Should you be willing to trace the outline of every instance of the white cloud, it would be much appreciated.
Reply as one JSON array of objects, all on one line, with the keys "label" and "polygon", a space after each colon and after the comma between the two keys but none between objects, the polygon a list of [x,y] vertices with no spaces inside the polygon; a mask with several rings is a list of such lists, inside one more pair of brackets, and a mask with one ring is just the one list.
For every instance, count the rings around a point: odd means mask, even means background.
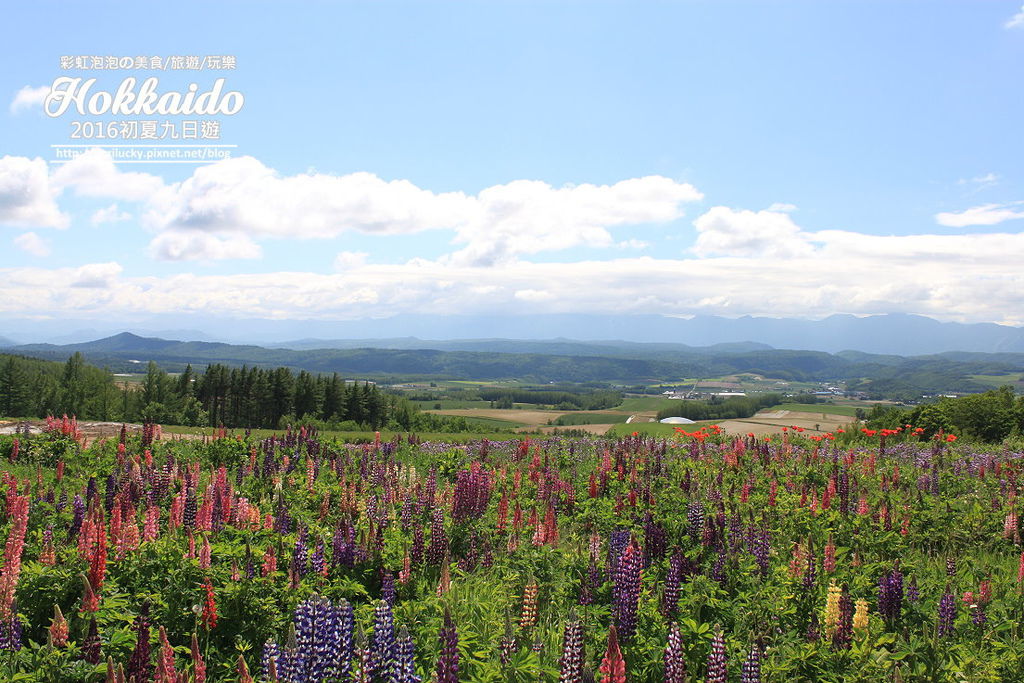
[{"label": "white cloud", "polygon": [[343,272],[357,269],[362,267],[367,263],[368,253],[362,252],[342,251],[337,254],[334,263],[335,270]]},{"label": "white cloud", "polygon": [[153,201],[164,188],[164,182],[160,177],[140,172],[124,172],[119,170],[108,151],[98,148],[92,148],[70,161],[62,165],[53,173],[52,182],[56,189],[72,188],[78,195],[90,197],[111,198],[129,201]]},{"label": "white cloud", "polygon": [[68,281],[68,286],[73,288],[104,289],[111,288],[122,271],[122,267],[116,261],[106,263],[88,264],[70,270]]},{"label": "white cloud", "polygon": [[[116,264],[96,264],[78,269],[7,268],[0,271],[0,313],[14,316],[46,312],[73,317],[196,312],[243,318],[348,319],[406,314],[567,313],[692,315],[699,314],[819,317],[841,312],[864,315],[905,310],[946,320],[1024,323],[1024,272],[1018,264],[1024,250],[1024,234],[876,236],[833,230],[801,233],[795,239],[807,250],[790,251],[785,258],[745,247],[738,253],[669,259],[644,257],[564,263],[514,261],[488,269],[420,259],[404,264],[365,264],[358,269],[326,274],[286,272],[223,275],[125,276]],[[95,287],[88,297],[81,295],[85,284]]]},{"label": "white cloud", "polygon": [[795,211],[799,208],[795,205],[790,203],[783,203],[777,202],[772,204],[768,207],[767,211],[774,212],[780,212],[787,213]]},{"label": "white cloud", "polygon": [[1016,202],[1008,204],[987,204],[967,209],[961,212],[943,212],[935,215],[936,222],[941,225],[951,227],[964,227],[978,225],[994,225],[1011,219],[1024,218],[1024,211],[1010,208],[1024,204],[1024,202]]},{"label": "white cloud", "polygon": [[33,232],[26,232],[13,239],[13,242],[17,247],[30,254],[39,257],[47,257],[51,252],[50,246],[48,242]]},{"label": "white cloud", "polygon": [[201,232],[170,231],[159,235],[150,242],[149,249],[150,256],[158,259],[173,261],[210,261],[232,259],[254,259],[262,257],[262,248],[244,235],[231,235],[223,237]]},{"label": "white cloud", "polygon": [[98,210],[93,213],[90,219],[91,225],[98,226],[103,224],[121,222],[131,219],[131,214],[125,211],[120,210],[116,202],[107,207]]},{"label": "white cloud", "polygon": [[962,178],[957,181],[957,184],[962,185],[975,185],[981,188],[989,187],[998,183],[1001,177],[997,174],[990,172],[986,174],[969,178]]},{"label": "white cloud", "polygon": [[556,188],[539,181],[521,180],[486,188],[474,196],[459,192],[437,193],[420,188],[406,180],[387,181],[367,172],[339,176],[317,173],[281,176],[252,157],[241,157],[198,168],[191,177],[154,195],[145,217],[148,226],[165,234],[243,234],[251,238],[331,239],[350,231],[381,235],[409,234],[429,230],[450,230],[455,232],[454,243],[466,246],[449,256],[452,264],[487,265],[511,260],[520,255],[564,249],[583,244],[606,247],[614,243],[607,229],[615,226],[670,221],[682,215],[681,204],[703,197],[694,187],[658,176],[631,179],[604,186],[586,184]]},{"label": "white cloud", "polygon": [[37,107],[41,108],[46,97],[50,92],[50,86],[41,86],[37,87],[27,86],[23,86],[15,95],[9,107],[11,113],[16,114],[23,110],[33,109]]},{"label": "white cloud", "polygon": [[1024,28],[1024,5],[1022,5],[1021,10],[1011,17],[1004,25],[1006,29]]},{"label": "white cloud", "polygon": [[59,211],[54,199],[55,194],[51,187],[46,163],[42,158],[29,159],[25,157],[3,156],[0,160],[0,224],[8,224],[23,227],[68,227],[68,218]]},{"label": "white cloud", "polygon": [[618,243],[617,243],[616,247],[626,249],[644,249],[650,246],[649,242],[632,238]]},{"label": "white cloud", "polygon": [[778,212],[739,210],[717,205],[695,220],[694,224],[698,231],[698,237],[692,251],[699,256],[723,256],[789,258],[808,254],[812,249],[807,237],[787,214]]}]

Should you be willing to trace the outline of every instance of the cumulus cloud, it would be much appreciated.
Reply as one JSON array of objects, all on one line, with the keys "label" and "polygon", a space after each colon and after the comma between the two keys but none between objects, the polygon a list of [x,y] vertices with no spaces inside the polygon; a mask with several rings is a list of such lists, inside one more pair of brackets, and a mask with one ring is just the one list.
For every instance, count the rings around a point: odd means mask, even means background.
[{"label": "cumulus cloud", "polygon": [[699,234],[692,251],[699,256],[723,256],[789,258],[808,254],[813,249],[807,237],[788,214],[779,212],[739,210],[724,206],[715,206],[693,222]]},{"label": "cumulus cloud", "polygon": [[51,252],[50,246],[48,242],[33,232],[26,232],[13,239],[14,245],[33,256],[42,257],[48,256]]},{"label": "cumulus cloud", "polygon": [[256,259],[262,256],[262,248],[244,235],[231,235],[226,237],[200,232],[169,231],[157,236],[150,243],[149,252],[152,257],[163,260],[176,261],[210,261],[230,259]]},{"label": "cumulus cloud", "polygon": [[125,172],[120,170],[107,150],[92,148],[64,164],[53,174],[52,183],[59,190],[71,188],[79,195],[89,197],[110,198],[134,201],[155,200],[157,196],[164,188],[164,182],[160,177],[140,172]]},{"label": "cumulus cloud", "polygon": [[120,209],[116,202],[107,207],[98,210],[93,213],[90,219],[90,224],[94,226],[111,223],[121,222],[131,219],[131,214]]},{"label": "cumulus cloud", "polygon": [[1024,5],[1022,5],[1021,9],[1004,24],[1005,28],[1010,29],[1017,29],[1024,28]]},{"label": "cumulus cloud", "polygon": [[285,272],[221,275],[125,276],[116,264],[96,264],[78,269],[7,268],[0,270],[0,313],[8,315],[38,313],[103,316],[197,311],[224,316],[305,319],[348,319],[414,313],[419,314],[560,313],[695,315],[699,314],[819,317],[835,313],[872,314],[906,310],[947,320],[1024,323],[1024,273],[1019,266],[1019,254],[1024,253],[1024,234],[877,236],[833,230],[803,233],[797,239],[804,247],[782,258],[743,247],[725,254],[674,258],[633,257],[599,261],[544,263],[519,260],[485,268],[421,259],[404,264],[372,264],[328,274]]},{"label": "cumulus cloud", "polygon": [[41,108],[46,97],[50,92],[50,86],[41,86],[37,87],[27,86],[23,86],[15,95],[8,108],[13,115],[25,110],[37,108]]},{"label": "cumulus cloud", "polygon": [[1024,210],[1018,210],[1010,207],[1021,206],[1024,202],[1015,202],[1008,204],[987,204],[967,209],[961,212],[944,212],[936,214],[935,218],[938,224],[949,227],[965,227],[979,225],[994,225],[1005,221],[1024,217]]},{"label": "cumulus cloud", "polygon": [[362,252],[342,251],[337,254],[333,264],[336,271],[347,271],[357,269],[362,267],[367,263],[368,253]]},{"label": "cumulus cloud", "polygon": [[63,228],[68,226],[68,217],[60,212],[54,199],[55,193],[51,188],[46,161],[40,158],[30,159],[24,157],[4,156],[0,159],[0,224],[7,224],[21,227],[52,227]]},{"label": "cumulus cloud", "polygon": [[459,192],[436,193],[404,180],[388,181],[364,172],[338,176],[319,173],[282,176],[252,157],[239,157],[199,168],[189,178],[154,195],[146,212],[146,224],[161,233],[156,242],[168,234],[242,234],[255,240],[271,237],[302,239],[330,239],[350,231],[380,235],[410,234],[430,230],[454,230],[454,244],[465,246],[449,256],[452,263],[483,266],[508,261],[520,255],[568,248],[583,244],[606,247],[614,244],[608,229],[615,226],[670,221],[682,215],[682,203],[699,200],[702,196],[693,186],[658,176],[630,179],[606,186],[586,184],[557,188],[540,181],[520,180],[484,189],[474,196]]},{"label": "cumulus cloud", "polygon": [[68,286],[74,288],[104,289],[112,287],[123,269],[117,262],[108,262],[104,263],[88,264],[70,270],[68,280]]},{"label": "cumulus cloud", "polygon": [[772,212],[782,212],[787,213],[795,211],[799,208],[795,205],[790,203],[785,203],[775,202],[768,207],[767,211]]}]

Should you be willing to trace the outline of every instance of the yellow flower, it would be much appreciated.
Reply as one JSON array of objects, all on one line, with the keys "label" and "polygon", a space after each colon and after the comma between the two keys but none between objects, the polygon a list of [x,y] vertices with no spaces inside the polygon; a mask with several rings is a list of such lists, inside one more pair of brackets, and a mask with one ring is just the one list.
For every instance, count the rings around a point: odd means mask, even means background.
[{"label": "yellow flower", "polygon": [[837,587],[834,580],[829,584],[824,613],[822,620],[825,632],[829,638],[833,636],[837,627],[839,618],[839,603],[841,595],[841,589]]},{"label": "yellow flower", "polygon": [[863,598],[856,600],[855,606],[855,610],[853,618],[853,628],[858,631],[867,629],[868,625],[868,601]]}]

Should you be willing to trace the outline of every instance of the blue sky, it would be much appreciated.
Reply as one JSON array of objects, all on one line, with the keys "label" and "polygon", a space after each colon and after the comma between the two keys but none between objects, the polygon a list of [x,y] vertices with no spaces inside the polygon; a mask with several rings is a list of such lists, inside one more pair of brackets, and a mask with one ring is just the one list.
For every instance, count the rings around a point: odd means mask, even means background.
[{"label": "blue sky", "polygon": [[[908,312],[952,320],[1024,324],[1022,148],[1024,9],[1019,2],[779,2],[553,2],[181,3],[152,17],[132,3],[21,3],[9,9],[9,37],[0,48],[0,158],[0,242],[7,246],[0,288],[0,319],[34,316],[93,318],[199,313],[229,317],[347,319],[419,313],[568,312],[798,316]],[[44,116],[39,95],[60,75],[95,76],[108,91],[139,71],[63,72],[59,56],[76,55],[234,55],[235,71],[159,72],[160,91],[209,86],[217,76],[246,97],[240,113],[218,118],[237,158],[214,165],[117,163],[100,150],[64,167],[52,163],[51,145],[70,143],[71,121],[104,121],[104,116]]]}]

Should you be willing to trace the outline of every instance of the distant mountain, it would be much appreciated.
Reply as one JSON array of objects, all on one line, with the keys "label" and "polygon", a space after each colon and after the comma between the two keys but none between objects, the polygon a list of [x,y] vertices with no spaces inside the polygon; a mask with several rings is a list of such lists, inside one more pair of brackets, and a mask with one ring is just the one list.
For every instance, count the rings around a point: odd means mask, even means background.
[{"label": "distant mountain", "polygon": [[[716,348],[718,352],[776,349],[801,349],[834,353],[847,350],[886,355],[911,356],[951,352],[1024,353],[1024,328],[986,323],[973,324],[943,323],[923,316],[900,314],[870,316],[834,315],[822,320],[755,317],[726,318],[714,316],[683,318],[655,315],[546,314],[520,316],[408,315],[352,321],[297,320],[243,320],[196,316],[158,316],[121,325],[91,321],[0,320],[0,335],[18,339],[31,339],[53,343],[81,342],[128,330],[145,337],[187,339],[303,349],[322,348],[348,349],[366,347],[401,349],[423,348],[422,343],[434,349],[503,352],[516,348],[523,352],[527,347],[507,343],[533,342],[535,352],[589,355],[609,353],[605,347],[612,346],[616,355],[630,344],[667,344],[681,350],[740,344]],[[626,349],[631,355],[641,354],[641,349]],[[92,327],[96,334],[85,334]]]},{"label": "distant mountain", "polygon": [[702,347],[695,347],[684,344],[627,342],[623,341],[579,341],[567,339],[536,340],[496,339],[423,340],[413,337],[385,339],[336,339],[332,340],[306,339],[267,345],[266,347],[298,350],[375,348],[380,349],[428,349],[446,351],[469,351],[495,353],[526,353],[574,356],[620,356],[636,358],[661,357],[671,354],[688,354],[711,355],[719,353],[739,353],[772,349],[769,345],[750,342],[725,343]]},{"label": "distant mountain", "polygon": [[[112,371],[140,371],[142,362],[154,361],[167,371],[179,371],[189,363],[199,367],[214,363],[235,366],[285,367],[317,373],[337,373],[350,378],[441,378],[481,380],[522,379],[534,382],[621,382],[630,384],[650,381],[681,382],[686,378],[717,377],[745,372],[790,381],[845,382],[849,388],[880,396],[915,398],[923,393],[984,391],[993,385],[979,380],[974,376],[997,376],[1024,371],[1024,353],[989,354],[966,352],[910,357],[849,351],[835,354],[820,351],[773,349],[755,344],[729,344],[716,348],[695,348],[680,344],[642,344],[626,342],[519,341],[513,340],[462,340],[451,343],[456,346],[504,350],[449,350],[414,348],[348,348],[290,349],[193,341],[189,342],[143,337],[127,332],[90,342],[64,345],[36,344],[12,347],[9,352],[51,360],[65,361],[72,353],[81,352],[89,362]],[[404,339],[393,343],[413,346],[429,342]]]}]

